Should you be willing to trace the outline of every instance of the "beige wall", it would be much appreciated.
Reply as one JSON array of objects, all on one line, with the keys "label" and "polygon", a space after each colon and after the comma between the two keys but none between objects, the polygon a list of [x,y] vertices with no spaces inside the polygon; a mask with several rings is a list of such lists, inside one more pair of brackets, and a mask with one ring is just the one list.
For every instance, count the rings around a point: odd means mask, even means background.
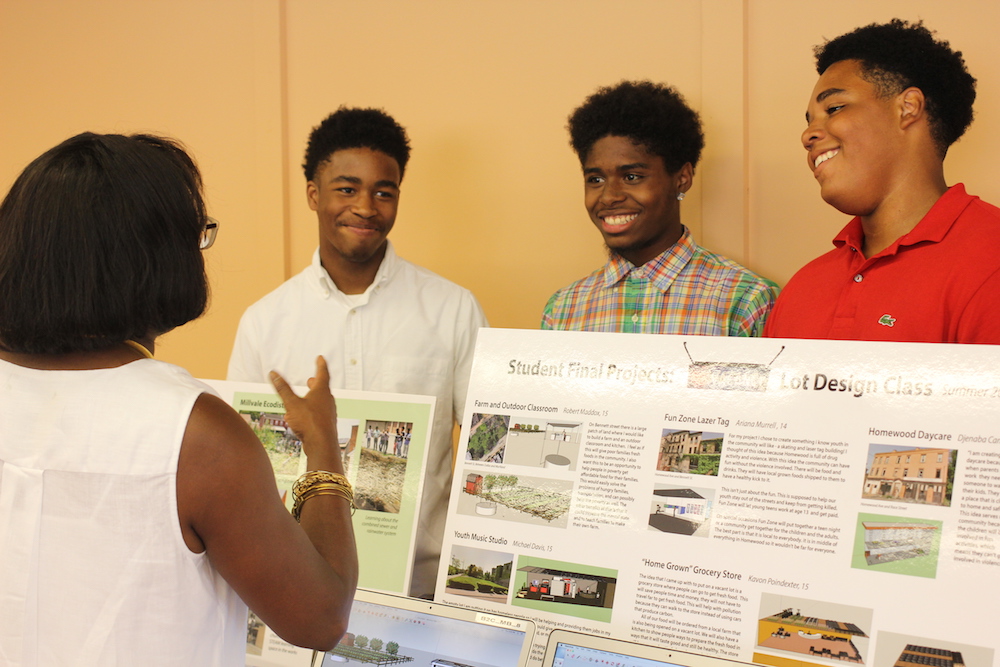
[{"label": "beige wall", "polygon": [[684,221],[702,242],[783,283],[806,260],[824,251],[845,219],[820,201],[799,144],[806,98],[815,80],[810,47],[867,21],[921,17],[963,51],[980,84],[976,123],[946,163],[949,182],[964,181],[972,192],[1000,203],[1000,190],[988,162],[998,149],[992,129],[1000,118],[1000,49],[988,28],[1000,20],[998,3],[877,0],[826,5],[788,0],[638,0],[620,6],[594,0],[435,1],[366,3],[318,0],[0,0],[0,191],[4,191],[28,160],[78,131],[154,131],[178,137],[189,146],[204,171],[210,211],[223,222],[218,243],[207,254],[215,294],[210,312],[201,320],[163,338],[157,355],[205,377],[223,377],[237,321],[244,308],[306,264],[316,241],[315,216],[306,208],[300,160],[309,129],[340,104],[384,107],[409,129],[413,146],[393,239],[402,255],[472,289],[494,326],[534,328],[548,294],[599,266],[604,261],[600,238],[583,211],[579,166],[566,141],[565,116],[595,88],[626,78],[649,78],[674,84],[702,114],[708,143],[693,189],[683,206]]},{"label": "beige wall", "polygon": [[1000,185],[992,159],[1000,147],[1000,44],[992,27],[1000,22],[1000,3],[984,0],[961,0],[946,3],[933,0],[844,0],[833,5],[782,0],[751,1],[748,16],[750,167],[751,266],[783,284],[800,265],[832,247],[830,241],[848,219],[819,199],[818,188],[807,166],[800,142],[807,99],[817,77],[811,56],[813,46],[866,23],[887,21],[894,17],[923,21],[963,53],[971,73],[978,79],[975,121],[965,136],[950,150],[944,169],[949,184],[964,182],[969,192],[1000,206]]},{"label": "beige wall", "polygon": [[206,254],[214,298],[207,316],[164,337],[158,345],[158,357],[179,363],[203,377],[223,377],[237,320],[250,300],[283,280],[284,270],[280,259],[283,240],[280,56],[277,3],[239,0],[169,0],[165,1],[99,0],[0,0],[0,191],[6,193],[17,174],[34,157],[69,136],[87,130],[102,132],[156,132],[180,138],[191,150],[202,168],[210,211],[223,222],[219,243]]}]

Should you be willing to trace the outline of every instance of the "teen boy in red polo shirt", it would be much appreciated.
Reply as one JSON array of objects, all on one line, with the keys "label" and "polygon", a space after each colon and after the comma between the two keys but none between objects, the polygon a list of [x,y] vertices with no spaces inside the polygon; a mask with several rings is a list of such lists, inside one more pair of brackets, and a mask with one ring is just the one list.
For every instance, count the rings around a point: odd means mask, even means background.
[{"label": "teen boy in red polo shirt", "polygon": [[775,337],[982,343],[1000,343],[1000,209],[967,194],[962,184],[947,186],[942,168],[946,152],[971,123],[976,84],[960,55],[923,26],[895,19],[889,23],[868,25],[832,40],[816,50],[819,79],[809,100],[802,140],[824,200],[842,212],[856,216],[834,240],[835,248],[802,268],[781,293],[766,325],[765,335]]}]

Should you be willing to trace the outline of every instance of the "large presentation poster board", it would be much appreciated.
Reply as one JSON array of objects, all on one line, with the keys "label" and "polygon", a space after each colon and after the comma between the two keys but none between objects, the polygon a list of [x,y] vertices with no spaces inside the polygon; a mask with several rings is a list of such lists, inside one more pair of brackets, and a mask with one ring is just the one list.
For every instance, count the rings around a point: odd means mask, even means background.
[{"label": "large presentation poster board", "polygon": [[[427,450],[435,401],[435,397],[372,392],[337,390],[335,394],[338,420],[337,428],[348,478],[354,487],[356,507],[353,523],[359,559],[359,587],[406,595],[409,585]],[[270,385],[264,384],[206,380],[243,417],[262,441],[274,468],[279,492],[288,508],[292,507],[291,486],[305,470],[305,457],[301,455],[301,443],[283,420],[284,406]],[[291,646],[276,636],[251,613],[248,628],[247,665],[309,666],[314,651]],[[303,396],[308,389],[297,386],[296,392]]]},{"label": "large presentation poster board", "polygon": [[840,663],[886,667],[988,667],[1000,665],[996,622],[1000,613],[1000,347],[495,330],[482,330],[479,338],[451,497],[437,600],[531,617],[538,625],[532,661],[538,663],[549,630],[565,628],[779,667]]}]

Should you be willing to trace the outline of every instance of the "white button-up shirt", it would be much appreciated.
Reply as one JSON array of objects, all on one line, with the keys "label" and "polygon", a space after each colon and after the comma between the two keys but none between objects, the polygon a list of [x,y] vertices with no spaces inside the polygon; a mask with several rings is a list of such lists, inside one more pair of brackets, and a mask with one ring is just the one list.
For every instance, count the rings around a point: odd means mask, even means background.
[{"label": "white button-up shirt", "polygon": [[432,428],[417,539],[417,553],[411,594],[432,594],[444,526],[451,477],[453,424],[463,416],[477,330],[488,323],[478,303],[469,291],[425,269],[397,257],[391,242],[373,282],[362,295],[346,295],[339,291],[321,264],[317,248],[311,265],[250,307],[241,318],[228,370],[229,381],[267,382],[268,371],[277,370],[291,384],[304,385],[315,372],[315,357],[322,353],[329,365],[332,388],[432,395],[437,399]]}]

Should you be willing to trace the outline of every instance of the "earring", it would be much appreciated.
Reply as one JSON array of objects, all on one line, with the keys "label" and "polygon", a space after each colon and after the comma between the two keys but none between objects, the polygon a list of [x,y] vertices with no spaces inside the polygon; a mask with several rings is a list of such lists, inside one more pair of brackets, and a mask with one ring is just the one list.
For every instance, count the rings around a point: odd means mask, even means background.
[{"label": "earring", "polygon": [[685,197],[685,193],[683,192],[679,192],[676,197],[678,201],[683,201]]}]

